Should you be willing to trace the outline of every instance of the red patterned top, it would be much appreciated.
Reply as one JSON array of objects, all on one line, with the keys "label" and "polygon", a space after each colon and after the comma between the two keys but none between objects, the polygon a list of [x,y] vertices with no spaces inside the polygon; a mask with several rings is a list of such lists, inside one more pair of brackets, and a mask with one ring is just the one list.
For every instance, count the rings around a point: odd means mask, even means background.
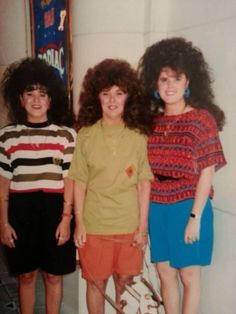
[{"label": "red patterned top", "polygon": [[[194,109],[180,115],[165,116],[161,114],[156,117],[154,132],[149,138],[148,143],[148,154],[149,160],[155,179],[152,184],[151,201],[159,203],[172,203],[194,197],[201,170],[209,166],[214,165],[216,170],[224,166],[226,162],[219,139],[217,126],[215,120],[208,111],[201,109]],[[157,175],[165,176],[165,180],[160,180]],[[213,198],[213,187],[210,193],[210,197]]]}]

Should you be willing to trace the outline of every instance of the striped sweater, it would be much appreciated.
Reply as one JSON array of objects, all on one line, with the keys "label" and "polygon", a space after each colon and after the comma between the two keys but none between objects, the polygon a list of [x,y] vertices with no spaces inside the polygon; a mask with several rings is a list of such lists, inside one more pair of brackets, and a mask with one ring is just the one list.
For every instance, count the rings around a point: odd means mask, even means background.
[{"label": "striped sweater", "polygon": [[39,191],[59,193],[63,193],[64,187],[64,183],[63,179],[66,177],[71,161],[75,143],[76,132],[71,128],[59,126],[47,122],[35,124],[29,123],[22,125],[18,124],[5,127],[0,130],[0,174],[10,180],[10,192],[28,192]]},{"label": "striped sweater", "polygon": [[[194,109],[181,115],[165,116],[161,114],[156,117],[154,132],[149,138],[148,143],[148,154],[149,160],[155,179],[152,184],[151,197],[151,201],[159,203],[172,203],[190,198],[194,198],[197,184],[202,169],[214,165],[217,170],[226,164],[225,158],[222,149],[215,120],[208,111],[200,109]],[[213,189],[211,189],[209,197],[213,197]]]}]

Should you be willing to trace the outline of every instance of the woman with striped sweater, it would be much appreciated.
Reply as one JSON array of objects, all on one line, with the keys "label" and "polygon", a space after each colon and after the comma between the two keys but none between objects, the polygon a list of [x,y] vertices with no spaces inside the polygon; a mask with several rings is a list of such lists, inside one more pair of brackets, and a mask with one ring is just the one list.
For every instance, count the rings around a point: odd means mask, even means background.
[{"label": "woman with striped sweater", "polygon": [[62,275],[75,271],[75,249],[70,232],[73,191],[72,182],[66,177],[74,149],[75,139],[75,131],[71,128],[72,122],[72,116],[68,108],[68,98],[62,81],[55,73],[53,68],[47,64],[43,60],[26,58],[9,66],[5,72],[1,84],[5,103],[8,104],[10,124],[0,130],[0,195],[1,199],[0,214],[0,231],[1,241],[4,245],[10,272],[19,276],[19,299],[22,314],[34,313],[36,281],[39,269],[42,271],[45,287],[46,313],[55,314],[59,313],[62,295]]}]

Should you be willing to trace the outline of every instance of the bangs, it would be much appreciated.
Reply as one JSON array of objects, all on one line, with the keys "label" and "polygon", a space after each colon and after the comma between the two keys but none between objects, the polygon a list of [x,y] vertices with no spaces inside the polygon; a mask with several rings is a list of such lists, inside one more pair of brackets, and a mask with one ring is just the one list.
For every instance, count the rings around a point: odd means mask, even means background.
[{"label": "bangs", "polygon": [[29,84],[25,86],[24,91],[28,91],[39,90],[47,94],[48,94],[48,88],[45,86],[39,83],[31,83],[33,84]]}]

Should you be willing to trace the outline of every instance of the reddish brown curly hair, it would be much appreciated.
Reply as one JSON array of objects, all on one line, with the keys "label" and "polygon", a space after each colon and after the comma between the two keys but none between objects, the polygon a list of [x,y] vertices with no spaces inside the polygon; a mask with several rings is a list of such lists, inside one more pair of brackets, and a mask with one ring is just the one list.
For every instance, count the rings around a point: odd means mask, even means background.
[{"label": "reddish brown curly hair", "polygon": [[115,85],[120,87],[120,88],[128,93],[123,116],[123,120],[126,126],[131,129],[138,129],[140,132],[148,135],[151,131],[150,115],[146,109],[143,102],[143,95],[139,80],[137,76],[137,72],[131,67],[129,63],[123,60],[115,59],[106,59],[93,67],[88,69],[83,81],[82,88],[79,99],[80,109],[77,122],[78,124],[78,129],[84,126],[88,126],[93,124],[98,120],[102,118],[102,110],[98,96],[101,91]]}]

